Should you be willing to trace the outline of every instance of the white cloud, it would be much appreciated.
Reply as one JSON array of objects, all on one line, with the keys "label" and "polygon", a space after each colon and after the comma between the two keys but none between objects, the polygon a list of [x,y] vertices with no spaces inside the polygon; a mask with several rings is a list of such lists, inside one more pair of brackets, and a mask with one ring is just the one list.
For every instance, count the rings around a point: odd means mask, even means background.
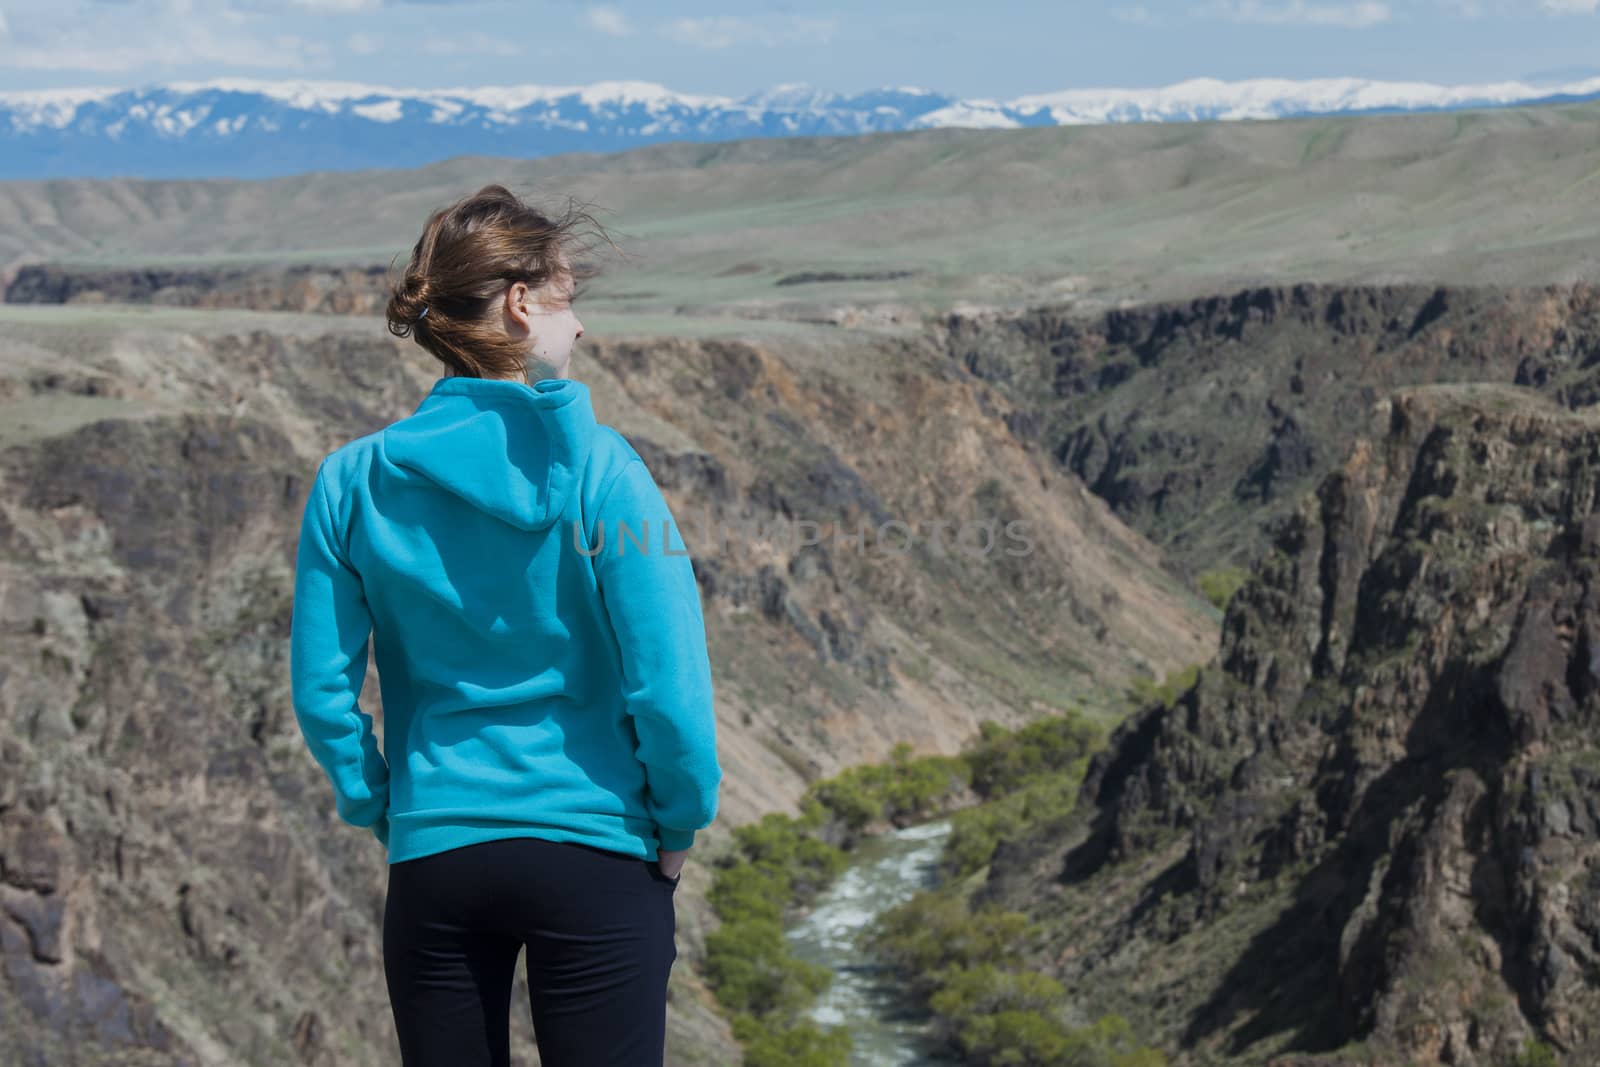
[{"label": "white cloud", "polygon": [[270,36],[237,24],[238,20],[224,17],[212,23],[204,16],[219,14],[211,9],[196,11],[191,0],[164,0],[146,5],[99,4],[92,17],[80,17],[81,11],[67,11],[73,17],[28,19],[24,32],[9,32],[0,38],[0,68],[15,70],[86,72],[109,74],[204,64],[226,67],[288,70],[325,69],[330,61],[330,48],[324,41],[283,34]]},{"label": "white cloud", "polygon": [[796,43],[828,43],[837,28],[836,20],[809,18],[796,16],[777,20],[763,20],[734,16],[713,16],[697,18],[678,18],[664,25],[661,32],[667,39],[688,46],[717,49],[746,45],[772,46]]},{"label": "white cloud", "polygon": [[266,16],[304,13],[330,15],[345,15],[372,12],[389,5],[392,0],[218,0],[205,8],[209,13],[223,14],[233,11]]},{"label": "white cloud", "polygon": [[[253,70],[312,73],[336,69],[335,55],[373,55],[385,48],[384,35],[364,29],[342,34],[274,32],[292,24],[280,17],[292,14],[303,25],[306,11],[354,13],[396,0],[139,0],[132,2],[102,0],[84,7],[84,0],[1,0],[12,17],[9,34],[0,30],[0,69],[72,73],[163,75],[165,68],[211,67],[220,71]],[[525,43],[500,33],[457,32],[447,23],[438,35],[422,35],[414,46],[425,54],[511,56],[525,55]],[[16,15],[19,4],[26,15]]]},{"label": "white cloud", "polygon": [[475,55],[516,56],[524,54],[521,46],[506,38],[479,32],[473,32],[449,38],[429,38],[422,42],[420,50],[431,55]]},{"label": "white cloud", "polygon": [[590,7],[585,14],[585,20],[592,29],[611,36],[626,36],[632,32],[632,28],[623,12],[613,7]]},{"label": "white cloud", "polygon": [[1110,12],[1112,17],[1122,21],[1140,25],[1153,25],[1158,21],[1155,15],[1143,4],[1133,4],[1113,7]]},{"label": "white cloud", "polygon": [[[1476,19],[1492,13],[1508,16],[1528,15],[1528,0],[1436,0],[1437,4],[1464,18]],[[1594,14],[1600,11],[1600,0],[1537,0],[1537,8],[1546,14],[1558,16]]]},{"label": "white cloud", "polygon": [[383,6],[386,0],[287,0],[290,7],[315,13],[338,14],[358,13],[375,10]]},{"label": "white cloud", "polygon": [[1387,4],[1376,0],[1357,0],[1345,3],[1315,3],[1308,0],[1214,0],[1209,4],[1193,9],[1197,14],[1210,15],[1237,22],[1283,25],[1306,25],[1363,28],[1387,22],[1393,14]]}]

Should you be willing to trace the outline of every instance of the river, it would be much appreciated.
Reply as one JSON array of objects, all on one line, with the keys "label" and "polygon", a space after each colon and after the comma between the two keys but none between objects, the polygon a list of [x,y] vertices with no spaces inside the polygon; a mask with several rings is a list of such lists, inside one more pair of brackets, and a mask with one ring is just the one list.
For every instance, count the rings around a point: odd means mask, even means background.
[{"label": "river", "polygon": [[874,836],[858,843],[850,854],[852,863],[814,904],[809,913],[785,933],[793,955],[832,970],[833,983],[811,1008],[810,1019],[823,1026],[846,1024],[854,1039],[850,1067],[895,1067],[951,1061],[937,1059],[927,1036],[930,1022],[926,1016],[908,1016],[896,1002],[894,979],[856,945],[857,937],[877,916],[937,883],[937,864],[952,824],[947,818]]}]

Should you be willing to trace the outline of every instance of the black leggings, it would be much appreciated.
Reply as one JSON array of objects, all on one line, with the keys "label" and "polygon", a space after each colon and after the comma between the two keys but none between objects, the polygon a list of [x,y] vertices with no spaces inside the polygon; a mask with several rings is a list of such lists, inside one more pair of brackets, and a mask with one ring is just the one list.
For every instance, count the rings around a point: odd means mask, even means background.
[{"label": "black leggings", "polygon": [[532,1017],[543,1067],[647,1067],[664,1063],[667,977],[676,958],[674,893],[679,879],[667,877],[655,862],[583,844],[520,837],[489,841],[390,865],[383,929],[383,956],[389,993],[404,1067],[509,1067],[509,1011],[517,956],[525,944]]}]

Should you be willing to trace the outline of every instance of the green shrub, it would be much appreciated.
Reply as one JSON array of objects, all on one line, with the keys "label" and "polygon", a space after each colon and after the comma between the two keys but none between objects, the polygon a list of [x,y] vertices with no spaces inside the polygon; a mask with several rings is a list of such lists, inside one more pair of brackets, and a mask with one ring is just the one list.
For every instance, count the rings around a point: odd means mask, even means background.
[{"label": "green shrub", "polygon": [[1015,959],[1020,941],[1028,926],[1025,914],[989,907],[971,913],[960,899],[941,892],[922,892],[900,905],[881,914],[863,934],[865,948],[907,977],[914,990],[925,993],[943,982],[938,973],[948,968],[972,966],[982,962],[1002,964]]},{"label": "green shrub", "polygon": [[1046,774],[1081,774],[1081,764],[1102,742],[1101,732],[1091,723],[1074,713],[1037,720],[1013,732],[989,721],[980,724],[980,741],[963,756],[971,769],[970,785],[982,797],[989,798],[1018,789],[1028,782]]},{"label": "green shrub", "polygon": [[816,800],[853,832],[858,832],[868,824],[881,817],[883,804],[880,787],[871,774],[860,773],[860,769],[853,768],[830,779],[812,784],[806,798]]},{"label": "green shrub", "polygon": [[1044,975],[1029,971],[1015,972],[1002,970],[990,963],[985,962],[966,966],[955,966],[942,970],[940,991],[929,998],[929,1007],[940,1017],[964,1026],[969,1018],[990,1015],[1004,1011],[1048,1012],[1061,1002],[1064,992],[1060,983]]},{"label": "green shrub", "polygon": [[1559,1060],[1554,1050],[1548,1045],[1538,1039],[1529,1039],[1513,1062],[1511,1067],[1559,1067]]},{"label": "green shrub", "polygon": [[[971,755],[913,757],[910,744],[896,744],[886,764],[856,766],[811,786],[802,798],[798,819],[774,813],[734,830],[737,852],[721,860],[707,898],[722,924],[706,938],[705,975],[718,1004],[733,1021],[747,1063],[760,1067],[828,1067],[849,1062],[850,1038],[845,1027],[821,1029],[800,1016],[831,981],[831,971],[790,956],[781,926],[786,908],[819,895],[848,866],[847,852],[824,841],[818,833],[833,822],[855,835],[877,820],[914,821],[933,814],[969,785],[990,802],[956,814],[955,849],[964,870],[987,863],[998,841],[1071,812],[1089,753],[1102,741],[1097,728],[1074,714],[1044,719],[1013,732],[992,723],[983,723],[979,744]],[[1027,922],[1025,915],[990,908],[969,914],[963,902],[929,892],[882,916],[868,936],[879,955],[912,976],[921,996],[943,993],[948,1002],[969,996],[993,1005],[1000,989],[1004,1007],[987,1013],[994,1021],[974,1023],[973,1040],[1001,1055],[1037,1057],[1071,1038],[1030,1005],[1060,999],[1049,978],[995,970],[1015,963]],[[996,1059],[994,1063],[1047,1062],[1041,1059]],[[979,966],[988,968],[976,977],[958,977]]]},{"label": "green shrub", "polygon": [[951,830],[945,841],[940,862],[943,870],[949,878],[963,878],[989,864],[999,842],[1017,831],[1017,817],[1013,806],[1002,799],[955,812],[951,818]]},{"label": "green shrub", "polygon": [[1140,1044],[1125,1019],[1109,1014],[1090,1026],[1074,1029],[1059,1021],[1066,998],[1061,984],[1049,976],[1022,968],[1022,940],[1029,923],[1025,915],[988,906],[969,913],[961,897],[946,891],[924,892],[884,914],[864,935],[865,947],[901,975],[910,996],[922,999],[938,1020],[946,1038],[968,1062],[1062,1067],[1165,1067],[1165,1054]]},{"label": "green shrub", "polygon": [[1038,1007],[999,1007],[987,1012],[973,1012],[962,1016],[954,1042],[967,1060],[986,1064],[1036,1067],[1166,1067],[1166,1057],[1160,1050],[1138,1044],[1126,1022],[1117,1016],[1107,1016],[1089,1026],[1075,1029],[1066,1026],[1054,1016],[1052,1007],[1043,1004]]},{"label": "green shrub", "polygon": [[1087,1067],[1166,1067],[1167,1059],[1162,1051],[1141,1044],[1128,1021],[1119,1015],[1111,1014],[1102,1017],[1090,1026],[1070,1031],[1068,1052],[1065,1064],[1082,1064]]},{"label": "green shrub", "polygon": [[890,766],[892,772],[881,787],[883,817],[890,819],[915,819],[938,808],[942,802],[965,786],[970,777],[970,766],[964,758],[933,755],[912,759],[910,744],[900,743],[893,749]]},{"label": "green shrub", "polygon": [[723,923],[757,919],[781,924],[784,905],[789,898],[791,885],[789,872],[769,865],[760,866],[741,861],[719,870],[707,895],[708,901]]},{"label": "green shrub", "polygon": [[780,923],[763,919],[744,919],[724,924],[706,936],[705,976],[719,1003],[731,1011],[763,1016],[776,1013],[792,1017],[803,1011],[831,984],[832,972],[789,955]]},{"label": "green shrub", "polygon": [[989,863],[999,842],[1037,831],[1039,827],[1066,817],[1071,811],[1091,754],[1103,744],[1103,734],[1093,724],[1075,714],[1044,718],[1013,732],[989,720],[981,724],[979,741],[964,756],[970,768],[970,785],[987,802],[954,812],[941,863],[947,876],[965,877]]},{"label": "green shrub", "polygon": [[1010,972],[985,964],[968,968],[952,968],[942,974],[943,986],[928,1002],[966,1059],[977,1063],[1061,1067],[1165,1067],[1164,1053],[1139,1044],[1125,1018],[1108,1014],[1090,1026],[1072,1029],[1058,1019],[1065,992],[1058,981],[1032,971]]},{"label": "green shrub", "polygon": [[734,1020],[736,1038],[744,1045],[744,1062],[759,1067],[842,1067],[848,1063],[851,1044],[847,1028],[823,1030],[798,1017],[832,981],[832,971],[791,956],[781,928],[785,907],[819,894],[849,863],[843,851],[818,838],[815,831],[827,822],[828,810],[815,796],[805,799],[799,819],[774,812],[734,830],[735,853],[720,860],[707,898],[722,924],[706,937],[705,979],[724,1012]]},{"label": "green shrub", "polygon": [[1070,772],[1042,776],[1017,791],[980,805],[954,812],[951,818],[951,831],[945,842],[941,864],[948,877],[962,878],[988,865],[1000,842],[1021,838],[1036,832],[1039,827],[1064,819],[1074,809],[1082,778],[1084,761],[1080,761]]},{"label": "green shrub", "polygon": [[821,840],[808,831],[805,824],[780,813],[768,813],[757,822],[735,828],[734,836],[747,863],[759,869],[763,877],[762,890],[783,894],[781,899],[802,903],[812,900],[848,866],[848,858],[843,851]]},{"label": "green shrub", "polygon": [[934,813],[948,797],[962,788],[969,779],[970,771],[963,757],[934,755],[912,758],[910,744],[902,742],[894,747],[889,763],[863,765],[846,769],[832,778],[813,783],[808,789],[803,801],[805,805],[819,804],[838,819],[854,834],[879,819],[913,820]]},{"label": "green shrub", "polygon": [[733,1034],[742,1046],[744,1067],[848,1067],[852,1046],[848,1027],[836,1026],[824,1030],[807,1019],[783,1025],[771,1019],[742,1014],[735,1017],[732,1023]]},{"label": "green shrub", "polygon": [[1171,704],[1197,680],[1201,664],[1192,664],[1187,668],[1170,674],[1159,684],[1144,678],[1136,678],[1128,688],[1127,696],[1130,701],[1141,707],[1157,702],[1167,705]]},{"label": "green shrub", "polygon": [[1077,1067],[1080,1061],[1069,1060],[1070,1037],[1063,1026],[1035,1011],[1006,1009],[992,1014],[977,1014],[966,1017],[957,1031],[955,1043],[966,1061],[1008,1067],[1053,1067],[1057,1065]]},{"label": "green shrub", "polygon": [[1227,603],[1249,576],[1249,571],[1242,567],[1230,565],[1209,569],[1196,576],[1196,585],[1200,592],[1211,604],[1219,609],[1224,609]]},{"label": "green shrub", "polygon": [[808,830],[818,830],[826,823],[828,816],[828,808],[814,796],[809,795],[804,797],[801,803],[801,815],[796,821],[801,828]]}]

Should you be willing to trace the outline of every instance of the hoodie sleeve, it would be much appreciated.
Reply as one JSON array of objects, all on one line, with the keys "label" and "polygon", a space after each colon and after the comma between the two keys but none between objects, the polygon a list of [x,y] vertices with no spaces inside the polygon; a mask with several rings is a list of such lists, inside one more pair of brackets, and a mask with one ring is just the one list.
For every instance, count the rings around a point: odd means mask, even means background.
[{"label": "hoodie sleeve", "polygon": [[648,809],[657,822],[660,847],[669,850],[688,849],[697,831],[715,820],[722,774],[717,757],[712,683],[699,590],[689,555],[669,509],[645,464],[636,456],[629,459],[607,488],[597,510],[594,563],[605,609],[615,633],[621,659],[625,700],[639,742],[634,754],[646,768]]},{"label": "hoodie sleeve", "polygon": [[298,544],[291,631],[291,692],[296,719],[310,752],[332,782],[338,815],[349,824],[370,829],[386,845],[389,770],[374,738],[372,717],[360,709],[358,699],[367,672],[369,635],[373,625],[359,575],[346,560],[326,493],[326,458],[319,467],[304,509]]}]

